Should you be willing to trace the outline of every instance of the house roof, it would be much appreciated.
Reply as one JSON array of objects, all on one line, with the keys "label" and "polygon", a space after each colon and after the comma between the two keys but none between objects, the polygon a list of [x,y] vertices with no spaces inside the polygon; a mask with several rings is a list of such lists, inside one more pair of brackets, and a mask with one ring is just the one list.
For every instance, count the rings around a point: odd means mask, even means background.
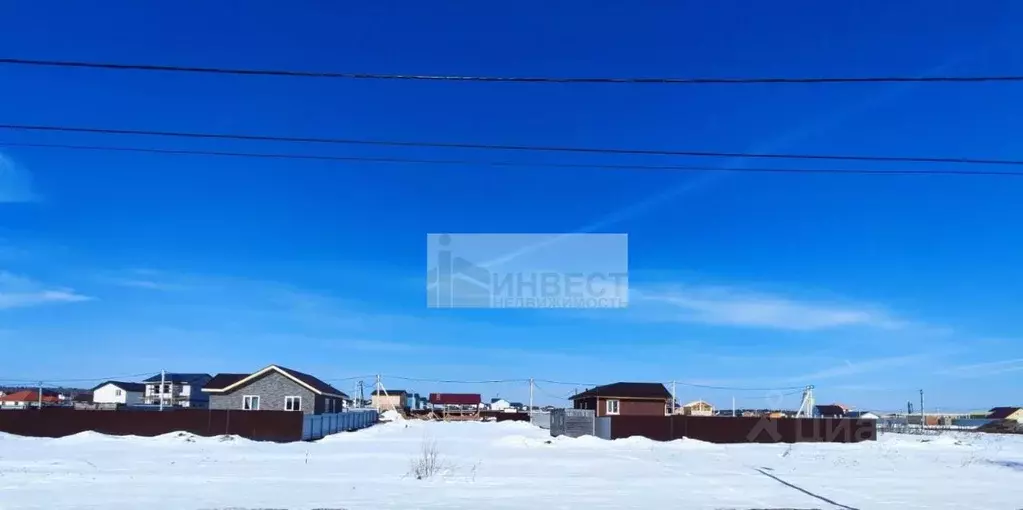
[{"label": "house roof", "polygon": [[845,414],[846,417],[852,418],[856,418],[860,417],[869,416],[877,417],[877,414],[867,411],[850,411]]},{"label": "house roof", "polygon": [[212,378],[210,375],[205,373],[166,373],[164,374],[157,374],[144,380],[145,383],[160,383],[162,378],[164,383],[175,384],[187,383],[188,384],[197,384],[204,383]]},{"label": "house roof", "polygon": [[[0,401],[7,402],[37,402],[39,399],[39,394],[37,390],[23,390],[11,393],[4,396],[0,397]],[[59,402],[59,397],[54,393],[43,389],[42,401],[46,403],[52,403]]]},{"label": "house roof", "polygon": [[429,397],[429,401],[431,404],[442,405],[477,405],[482,402],[482,398],[480,394],[443,393],[431,393]]},{"label": "house roof", "polygon": [[628,382],[616,382],[616,383],[600,386],[587,390],[570,397],[571,401],[583,398],[604,397],[640,398],[649,399],[671,399],[671,393],[660,383]]},{"label": "house roof", "polygon": [[221,389],[233,384],[249,376],[251,374],[243,373],[219,373],[204,385],[203,390],[208,389]]},{"label": "house roof", "polygon": [[94,391],[106,385],[113,385],[125,391],[134,392],[145,392],[145,384],[141,383],[114,381],[106,381],[94,387],[91,391]]},{"label": "house roof", "polygon": [[1014,413],[1020,410],[1022,407],[996,407],[989,410],[988,418],[993,419],[1005,419]]},{"label": "house roof", "polygon": [[376,396],[383,396],[381,395],[394,396],[407,395],[409,394],[406,390],[396,389],[394,390],[387,390],[383,391],[379,390],[374,390],[371,395]]},{"label": "house roof", "polygon": [[705,406],[713,408],[713,405],[705,401],[701,400],[696,400],[687,403],[682,406],[682,407],[686,407]]},{"label": "house roof", "polygon": [[507,400],[497,397],[493,398],[490,401],[491,404],[495,403],[499,401],[503,401],[507,402]]},{"label": "house roof", "polygon": [[815,406],[818,414],[825,415],[843,415],[848,412],[848,408],[842,405],[838,404],[830,404],[826,405],[819,405]]},{"label": "house roof", "polygon": [[[220,374],[211,380],[202,388],[202,392],[218,393],[232,390],[245,384],[267,373],[274,371],[292,380],[317,394],[345,398],[350,398],[346,394],[327,383],[311,375],[278,365],[271,365],[251,374]],[[212,384],[217,380],[217,384]]]}]

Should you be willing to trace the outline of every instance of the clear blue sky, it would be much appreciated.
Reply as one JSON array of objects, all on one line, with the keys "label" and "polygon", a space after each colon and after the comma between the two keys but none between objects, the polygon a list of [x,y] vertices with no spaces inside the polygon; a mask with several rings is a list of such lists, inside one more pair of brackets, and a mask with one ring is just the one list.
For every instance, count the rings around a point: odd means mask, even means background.
[{"label": "clear blue sky", "polygon": [[[735,175],[545,168],[541,163],[791,165],[796,163],[644,157],[482,153],[454,150],[308,146],[1,132],[0,141],[155,146],[167,148],[530,161],[531,168],[453,167],[258,160],[0,147],[0,380],[102,377],[156,371],[249,371],[275,362],[329,378],[378,373],[441,379],[539,378],[599,383],[620,380],[678,381],[725,386],[817,385],[819,399],[870,408],[900,409],[924,387],[930,407],[965,408],[1018,404],[1023,362],[1021,179],[997,178]],[[0,7],[0,53],[6,57],[385,73],[583,76],[845,76],[951,74],[1023,74],[1023,5],[1009,0],[961,3],[864,1],[839,8],[819,2],[656,1],[608,6],[587,2],[521,2],[501,6],[476,2],[278,2],[154,4],[122,1],[102,4],[5,2]],[[660,86],[381,82],[0,67],[0,122],[408,140],[709,150],[1023,158],[1020,84]],[[627,232],[630,236],[630,285],[645,295],[624,312],[441,311],[424,309],[424,245],[427,232],[576,232]],[[704,397],[720,404],[760,405],[770,394],[680,388],[680,399]],[[472,387],[486,394],[525,398],[524,384]],[[460,385],[414,383],[416,391],[471,389]],[[547,385],[545,393],[564,396],[573,385]],[[814,167],[863,168],[869,165],[820,162]]]}]

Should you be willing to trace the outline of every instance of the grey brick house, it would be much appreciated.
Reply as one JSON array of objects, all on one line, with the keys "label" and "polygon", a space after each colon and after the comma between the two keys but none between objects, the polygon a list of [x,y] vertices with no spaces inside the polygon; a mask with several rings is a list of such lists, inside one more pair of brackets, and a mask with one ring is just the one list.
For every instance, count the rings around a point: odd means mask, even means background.
[{"label": "grey brick house", "polygon": [[344,407],[344,403],[349,397],[341,391],[311,375],[275,365],[271,365],[252,374],[219,373],[202,388],[202,392],[209,395],[209,408],[217,410],[241,410],[252,411],[265,410],[301,412],[305,414],[319,414],[341,412]]}]

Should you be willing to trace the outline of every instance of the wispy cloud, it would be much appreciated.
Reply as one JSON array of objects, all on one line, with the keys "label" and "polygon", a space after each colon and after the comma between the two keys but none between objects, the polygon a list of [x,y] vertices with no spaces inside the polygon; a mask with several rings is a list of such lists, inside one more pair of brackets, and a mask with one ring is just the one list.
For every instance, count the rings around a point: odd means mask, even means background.
[{"label": "wispy cloud", "polygon": [[110,283],[118,286],[135,288],[159,291],[173,291],[182,290],[188,287],[177,284],[144,279],[114,279],[110,281]]},{"label": "wispy cloud", "polygon": [[1023,358],[1001,360],[963,365],[952,367],[941,372],[942,374],[955,376],[975,378],[996,375],[1010,372],[1023,371]]},{"label": "wispy cloud", "polygon": [[649,312],[640,315],[648,319],[743,327],[751,327],[803,331],[810,331],[848,327],[867,327],[894,330],[905,328],[909,323],[899,319],[879,307],[859,304],[847,304],[795,299],[783,296],[753,292],[731,287],[717,286],[674,286],[657,290],[630,289],[630,298],[637,306]]},{"label": "wispy cloud", "polygon": [[38,200],[32,189],[30,175],[27,169],[23,168],[6,155],[0,152],[0,203],[32,202]]},{"label": "wispy cloud", "polygon": [[859,375],[897,368],[902,368],[932,360],[936,357],[934,353],[915,354],[853,361],[846,360],[842,363],[816,371],[795,376],[789,379],[790,382],[802,383],[807,382],[814,383],[818,381]]},{"label": "wispy cloud", "polygon": [[92,298],[78,293],[68,288],[57,288],[45,286],[38,282],[24,277],[17,276],[8,272],[0,271],[0,310],[5,309],[19,308],[51,304],[80,302],[91,300]]},{"label": "wispy cloud", "polygon": [[181,275],[176,275],[157,270],[140,268],[108,273],[97,277],[98,282],[108,285],[165,292],[189,290],[191,286],[181,282]]}]

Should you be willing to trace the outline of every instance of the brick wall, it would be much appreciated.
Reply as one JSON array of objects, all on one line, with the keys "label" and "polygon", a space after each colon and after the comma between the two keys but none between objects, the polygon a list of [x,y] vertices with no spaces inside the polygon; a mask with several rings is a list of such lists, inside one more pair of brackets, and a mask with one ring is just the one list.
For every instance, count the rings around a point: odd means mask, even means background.
[{"label": "brick wall", "polygon": [[243,397],[247,395],[258,395],[260,398],[259,411],[285,411],[285,396],[298,396],[302,398],[302,414],[314,414],[319,406],[319,412],[323,412],[322,405],[318,405],[315,393],[275,371],[270,371],[259,378],[241,387],[229,392],[219,393],[210,393],[210,408],[217,410],[243,410]]}]

